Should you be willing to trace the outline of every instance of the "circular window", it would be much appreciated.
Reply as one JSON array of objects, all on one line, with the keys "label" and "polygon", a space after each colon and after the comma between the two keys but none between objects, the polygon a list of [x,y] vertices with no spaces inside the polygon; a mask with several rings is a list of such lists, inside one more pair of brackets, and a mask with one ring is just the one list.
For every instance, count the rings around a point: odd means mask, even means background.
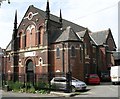
[{"label": "circular window", "polygon": [[31,20],[33,17],[33,13],[31,11],[28,15],[28,19]]}]

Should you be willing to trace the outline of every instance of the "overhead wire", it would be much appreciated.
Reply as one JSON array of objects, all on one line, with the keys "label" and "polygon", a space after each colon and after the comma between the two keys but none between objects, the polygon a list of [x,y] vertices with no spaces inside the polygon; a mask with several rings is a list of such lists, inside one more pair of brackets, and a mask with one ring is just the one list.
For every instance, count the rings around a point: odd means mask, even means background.
[{"label": "overhead wire", "polygon": [[85,15],[79,17],[72,20],[73,21],[80,19],[82,19],[91,15],[99,13],[107,10],[116,6],[118,4],[114,4],[114,5],[109,6],[105,8],[92,12]]}]

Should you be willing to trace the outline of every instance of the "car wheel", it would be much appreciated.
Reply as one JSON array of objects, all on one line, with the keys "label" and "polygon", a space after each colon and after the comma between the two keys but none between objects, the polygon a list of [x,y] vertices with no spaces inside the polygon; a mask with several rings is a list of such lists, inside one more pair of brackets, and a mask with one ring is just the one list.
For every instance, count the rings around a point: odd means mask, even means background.
[{"label": "car wheel", "polygon": [[115,82],[112,82],[113,85],[115,85]]},{"label": "car wheel", "polygon": [[72,88],[72,92],[75,92],[76,90],[77,89],[73,86],[70,88]]},{"label": "car wheel", "polygon": [[97,84],[100,85],[100,83]]}]

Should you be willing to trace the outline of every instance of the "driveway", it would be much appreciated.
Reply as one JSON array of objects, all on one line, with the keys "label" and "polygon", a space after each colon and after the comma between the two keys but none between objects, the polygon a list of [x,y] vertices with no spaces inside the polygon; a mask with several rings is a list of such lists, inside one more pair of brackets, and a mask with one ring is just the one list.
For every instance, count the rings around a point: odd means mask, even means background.
[{"label": "driveway", "polygon": [[119,93],[118,95],[119,91],[118,88],[119,90],[119,85],[113,85],[109,82],[110,83],[106,82],[104,83],[99,84],[101,85],[88,85],[88,91],[84,92],[79,95],[75,96],[76,97],[118,97]]}]

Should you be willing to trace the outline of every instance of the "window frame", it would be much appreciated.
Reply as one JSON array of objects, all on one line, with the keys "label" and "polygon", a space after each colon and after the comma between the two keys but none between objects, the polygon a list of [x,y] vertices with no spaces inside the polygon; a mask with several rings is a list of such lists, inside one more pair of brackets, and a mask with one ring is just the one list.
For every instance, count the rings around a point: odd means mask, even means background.
[{"label": "window frame", "polygon": [[60,49],[57,45],[56,52],[56,58],[60,58]]},{"label": "window frame", "polygon": [[76,49],[73,45],[71,46],[70,55],[72,57],[76,57]]}]

